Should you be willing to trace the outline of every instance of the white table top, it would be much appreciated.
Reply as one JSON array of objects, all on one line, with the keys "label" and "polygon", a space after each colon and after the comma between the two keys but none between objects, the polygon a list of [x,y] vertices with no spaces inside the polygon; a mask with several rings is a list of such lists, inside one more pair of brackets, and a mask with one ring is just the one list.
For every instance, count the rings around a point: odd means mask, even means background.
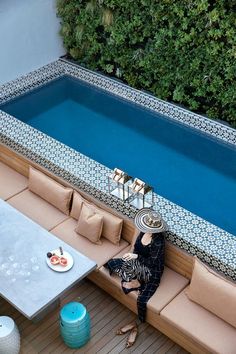
[{"label": "white table top", "polygon": [[[62,295],[68,289],[96,268],[96,263],[85,256],[37,224],[4,201],[0,199],[0,294],[4,298],[29,319],[33,318]],[[74,261],[74,265],[69,271],[61,273],[56,272],[49,268],[46,262],[46,253],[59,247],[60,246],[72,255]]]}]

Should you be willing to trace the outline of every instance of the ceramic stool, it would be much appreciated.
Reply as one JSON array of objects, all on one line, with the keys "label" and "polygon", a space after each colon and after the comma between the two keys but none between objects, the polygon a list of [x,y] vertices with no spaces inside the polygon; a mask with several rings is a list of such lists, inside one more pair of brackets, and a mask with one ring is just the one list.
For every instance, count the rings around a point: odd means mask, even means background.
[{"label": "ceramic stool", "polygon": [[60,329],[61,335],[66,345],[71,348],[79,348],[86,344],[90,338],[90,317],[84,305],[78,302],[70,302],[63,307],[60,312]]},{"label": "ceramic stool", "polygon": [[20,350],[20,337],[18,329],[15,323],[10,317],[4,316],[0,316],[0,354],[18,354]]}]

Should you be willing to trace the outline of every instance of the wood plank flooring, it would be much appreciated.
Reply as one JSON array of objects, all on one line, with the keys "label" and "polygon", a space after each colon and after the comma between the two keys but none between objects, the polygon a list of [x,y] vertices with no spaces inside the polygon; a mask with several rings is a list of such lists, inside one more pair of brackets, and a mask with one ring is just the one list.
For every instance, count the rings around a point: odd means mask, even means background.
[{"label": "wood plank flooring", "polygon": [[59,308],[52,312],[41,321],[35,324],[28,320],[4,300],[0,298],[0,313],[13,318],[18,326],[21,334],[21,354],[48,354],[52,353],[59,354],[63,353],[68,354],[76,353],[81,354],[112,354],[127,353],[139,354],[143,353],[148,354],[162,354],[166,353],[171,354],[187,354],[187,352],[151,326],[146,323],[140,325],[138,338],[134,346],[129,349],[125,348],[127,335],[121,336],[115,335],[116,330],[121,326],[134,319],[135,315],[130,311],[106,293],[87,280],[83,280],[80,284],[68,291],[61,300],[61,306],[71,301],[81,301],[87,308],[91,317],[91,339],[83,348],[75,350],[65,346],[60,336],[58,316],[59,314]]}]

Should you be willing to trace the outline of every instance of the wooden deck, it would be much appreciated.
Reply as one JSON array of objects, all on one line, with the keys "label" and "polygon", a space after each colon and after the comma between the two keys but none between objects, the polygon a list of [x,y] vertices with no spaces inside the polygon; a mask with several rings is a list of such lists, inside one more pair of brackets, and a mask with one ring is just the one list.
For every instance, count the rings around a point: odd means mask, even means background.
[{"label": "wooden deck", "polygon": [[94,354],[92,353],[107,354],[130,353],[139,354],[143,353],[148,354],[157,353],[162,354],[166,353],[171,354],[186,354],[187,352],[151,326],[145,323],[139,326],[139,336],[134,346],[129,349],[125,349],[125,344],[127,335],[121,336],[115,335],[116,329],[135,318],[133,313],[91,282],[84,279],[81,283],[66,293],[61,300],[61,306],[71,301],[81,301],[87,308],[90,314],[92,323],[91,336],[91,340],[83,348],[75,350],[69,348],[65,346],[61,339],[59,331],[59,323],[58,319],[59,309],[51,313],[40,322],[35,324],[28,320],[4,300],[0,298],[0,303],[1,315],[6,315],[12,317],[17,324],[21,334],[21,354],[31,354],[42,353],[46,354],[53,353],[57,354],[64,353],[69,353]]}]

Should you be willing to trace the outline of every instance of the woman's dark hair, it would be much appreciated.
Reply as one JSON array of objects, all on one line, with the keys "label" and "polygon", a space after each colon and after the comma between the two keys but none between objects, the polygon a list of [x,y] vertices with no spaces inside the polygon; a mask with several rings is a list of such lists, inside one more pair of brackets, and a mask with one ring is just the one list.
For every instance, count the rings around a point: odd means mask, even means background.
[{"label": "woman's dark hair", "polygon": [[158,233],[154,233],[153,232],[152,237],[156,237],[161,235],[165,237],[165,231],[163,231]]},{"label": "woman's dark hair", "polygon": [[[156,233],[152,233],[152,237],[160,236],[161,235],[165,236],[165,231],[161,231],[163,232]],[[145,233],[141,231],[140,230],[140,234],[139,235],[143,236]]]}]

